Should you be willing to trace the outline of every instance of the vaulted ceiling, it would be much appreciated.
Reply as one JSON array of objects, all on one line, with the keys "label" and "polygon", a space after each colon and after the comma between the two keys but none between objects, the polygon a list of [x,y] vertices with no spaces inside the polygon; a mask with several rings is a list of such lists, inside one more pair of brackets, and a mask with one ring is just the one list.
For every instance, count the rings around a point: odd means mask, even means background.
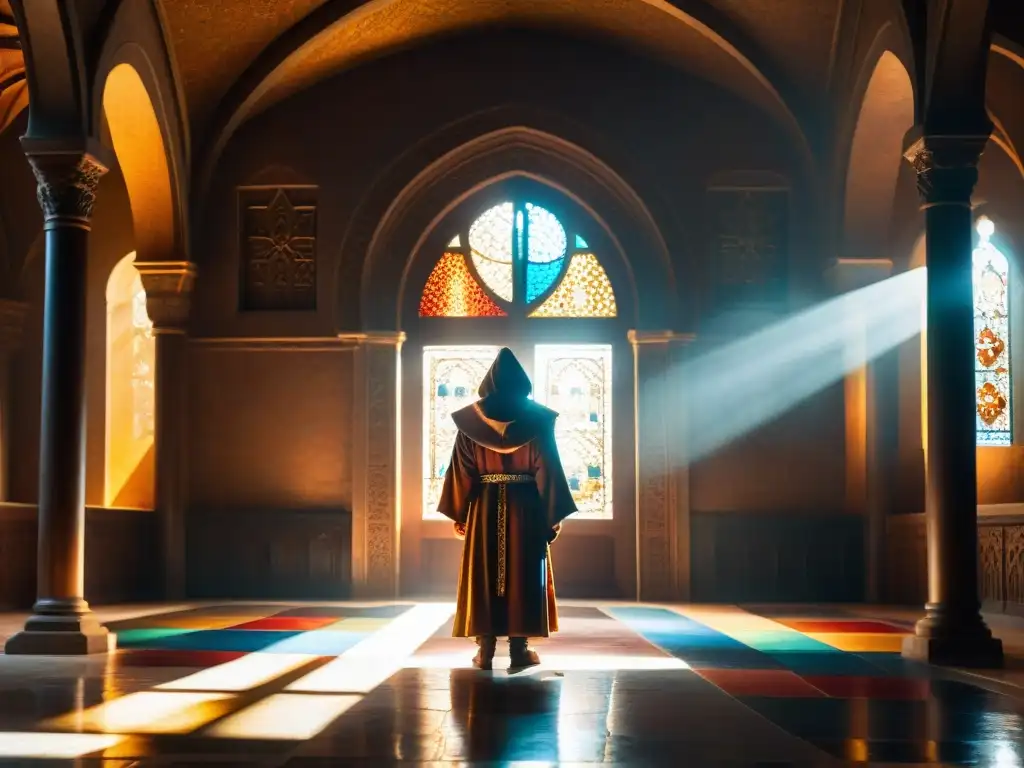
[{"label": "vaulted ceiling", "polygon": [[26,80],[24,59],[17,29],[9,0],[0,0],[0,133],[5,129],[28,103],[28,88]]},{"label": "vaulted ceiling", "polygon": [[842,0],[507,0],[248,0],[234,4],[216,0],[162,0],[194,132],[201,133],[213,122],[231,122],[224,110],[236,110],[241,120],[306,87],[354,65],[420,42],[471,28],[503,25],[536,26],[605,38],[650,53],[726,87],[759,105],[778,110],[780,101],[816,102],[830,75],[836,27]]}]

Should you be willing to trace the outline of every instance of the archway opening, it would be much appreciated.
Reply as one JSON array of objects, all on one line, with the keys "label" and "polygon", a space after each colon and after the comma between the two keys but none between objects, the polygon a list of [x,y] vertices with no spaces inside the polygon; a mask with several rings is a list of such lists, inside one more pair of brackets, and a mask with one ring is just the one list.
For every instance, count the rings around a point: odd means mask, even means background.
[{"label": "archway opening", "polygon": [[175,222],[171,178],[167,152],[153,103],[144,83],[133,66],[123,63],[114,67],[107,76],[103,93],[103,107],[112,143],[127,189],[131,205],[136,247],[142,261],[160,261],[174,258],[174,230]]},{"label": "archway opening", "polygon": [[146,307],[146,294],[139,274],[134,265],[136,255],[134,251],[121,259],[111,272],[106,289],[107,324],[106,349],[106,405],[104,506],[112,507],[153,508],[155,487],[154,465],[155,369],[155,338]]},{"label": "archway opening", "polygon": [[902,158],[903,138],[914,122],[914,96],[912,82],[904,66],[895,54],[887,50],[878,59],[866,89],[853,136],[846,179],[843,231],[843,255],[875,257],[884,255],[887,244],[897,181]]},{"label": "archway opening", "polygon": [[559,590],[579,596],[628,596],[635,590],[635,501],[629,492],[633,482],[633,359],[627,336],[633,312],[629,274],[616,256],[608,235],[583,209],[554,190],[533,180],[513,179],[483,190],[461,203],[435,227],[415,256],[406,282],[402,326],[409,337],[402,350],[403,421],[401,435],[405,480],[403,484],[403,573],[421,588],[437,594],[457,583],[450,565],[458,562],[448,527],[435,510],[456,435],[451,413],[475,400],[480,383],[501,346],[511,348],[532,378],[534,399],[560,412],[555,431],[560,455],[578,510],[560,543]]}]

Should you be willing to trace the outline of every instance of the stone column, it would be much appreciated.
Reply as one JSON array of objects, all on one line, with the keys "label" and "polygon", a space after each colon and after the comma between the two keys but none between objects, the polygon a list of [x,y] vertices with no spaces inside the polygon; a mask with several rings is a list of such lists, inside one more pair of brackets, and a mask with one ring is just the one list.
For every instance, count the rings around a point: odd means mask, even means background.
[{"label": "stone column", "polygon": [[[847,513],[864,515],[865,597],[870,602],[881,602],[884,581],[886,520],[893,507],[894,478],[893,469],[898,459],[898,370],[896,352],[888,352],[872,360],[865,359],[869,345],[868,331],[863,317],[849,317],[847,345],[849,369],[844,380],[844,391],[846,426],[845,454],[846,476],[845,508]],[[836,294],[843,294],[866,287],[889,277],[892,270],[892,260],[878,258],[840,257],[830,269],[829,277]]]},{"label": "stone column", "polygon": [[690,532],[689,477],[685,446],[686,422],[683,397],[673,397],[681,383],[673,380],[683,346],[694,338],[669,331],[654,332],[630,331],[629,338],[634,350],[636,413],[637,599],[645,601],[689,600],[690,582]]},{"label": "stone column", "polygon": [[401,471],[399,435],[401,382],[400,351],[406,335],[401,332],[372,332],[342,335],[341,339],[355,346],[354,384],[353,495],[352,532],[352,572],[354,597],[392,599],[398,596],[400,567]]},{"label": "stone column", "polygon": [[185,546],[185,520],[187,512],[187,422],[188,361],[187,332],[191,293],[196,272],[192,262],[136,262],[146,294],[148,314],[152,323],[156,341],[155,370],[155,508],[160,518],[163,598],[169,600],[179,600],[185,597],[186,581]]},{"label": "stone column", "polygon": [[106,652],[112,639],[91,613],[84,597],[85,370],[87,267],[90,221],[98,184],[106,169],[94,148],[83,143],[73,146],[25,138],[22,142],[38,183],[38,198],[44,214],[46,272],[44,314],[40,480],[38,515],[37,601],[23,631],[6,641],[7,654],[80,654]]},{"label": "stone column", "polygon": [[10,423],[12,411],[11,398],[11,363],[14,355],[20,347],[23,327],[28,304],[0,298],[0,502],[9,501],[10,458],[13,454],[10,439]]},{"label": "stone column", "polygon": [[973,237],[971,195],[978,177],[977,165],[989,136],[985,134],[968,136],[928,135],[913,138],[905,155],[915,168],[926,215],[927,305],[927,446],[926,507],[929,594],[925,617],[916,624],[915,634],[904,641],[903,656],[938,663],[966,666],[996,666],[1002,663],[1002,643],[993,636],[979,613],[975,389],[972,353],[974,346],[972,263]]}]

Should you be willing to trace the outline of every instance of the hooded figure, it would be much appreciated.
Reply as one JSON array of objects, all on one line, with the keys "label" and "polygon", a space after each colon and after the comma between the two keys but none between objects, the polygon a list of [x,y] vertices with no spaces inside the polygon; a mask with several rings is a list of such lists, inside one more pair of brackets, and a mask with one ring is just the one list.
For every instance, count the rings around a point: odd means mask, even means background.
[{"label": "hooded figure", "polygon": [[452,414],[458,433],[437,511],[455,522],[456,534],[465,539],[458,589],[458,600],[453,632],[454,637],[475,637],[480,647],[473,664],[482,670],[491,668],[497,637],[509,637],[511,667],[522,668],[540,663],[536,653],[528,648],[528,637],[545,637],[558,628],[549,545],[557,537],[562,520],[577,510],[555,444],[554,427],[557,413],[528,399],[533,385],[511,350],[502,348],[479,388],[480,400]]}]

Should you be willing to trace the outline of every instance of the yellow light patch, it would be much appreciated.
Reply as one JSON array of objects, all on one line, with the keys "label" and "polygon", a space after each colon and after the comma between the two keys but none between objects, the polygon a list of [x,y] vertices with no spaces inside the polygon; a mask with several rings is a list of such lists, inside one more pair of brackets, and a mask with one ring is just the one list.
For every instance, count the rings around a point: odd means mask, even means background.
[{"label": "yellow light patch", "polygon": [[131,694],[87,709],[80,713],[69,714],[50,721],[52,727],[104,733],[136,734],[182,734],[189,733],[226,714],[230,709],[230,703],[234,696],[227,694],[160,691],[148,691]]},{"label": "yellow light patch", "polygon": [[315,736],[359,701],[363,697],[355,695],[276,694],[260,701],[228,717],[212,726],[204,735],[225,738],[305,741]]},{"label": "yellow light patch", "polygon": [[899,652],[902,647],[902,641],[906,635],[892,633],[888,634],[882,633],[806,633],[808,637],[842,651],[853,652]]},{"label": "yellow light patch", "polygon": [[73,759],[102,752],[115,746],[125,739],[120,735],[69,733],[7,732],[0,734],[0,757],[5,758],[38,759]]}]

